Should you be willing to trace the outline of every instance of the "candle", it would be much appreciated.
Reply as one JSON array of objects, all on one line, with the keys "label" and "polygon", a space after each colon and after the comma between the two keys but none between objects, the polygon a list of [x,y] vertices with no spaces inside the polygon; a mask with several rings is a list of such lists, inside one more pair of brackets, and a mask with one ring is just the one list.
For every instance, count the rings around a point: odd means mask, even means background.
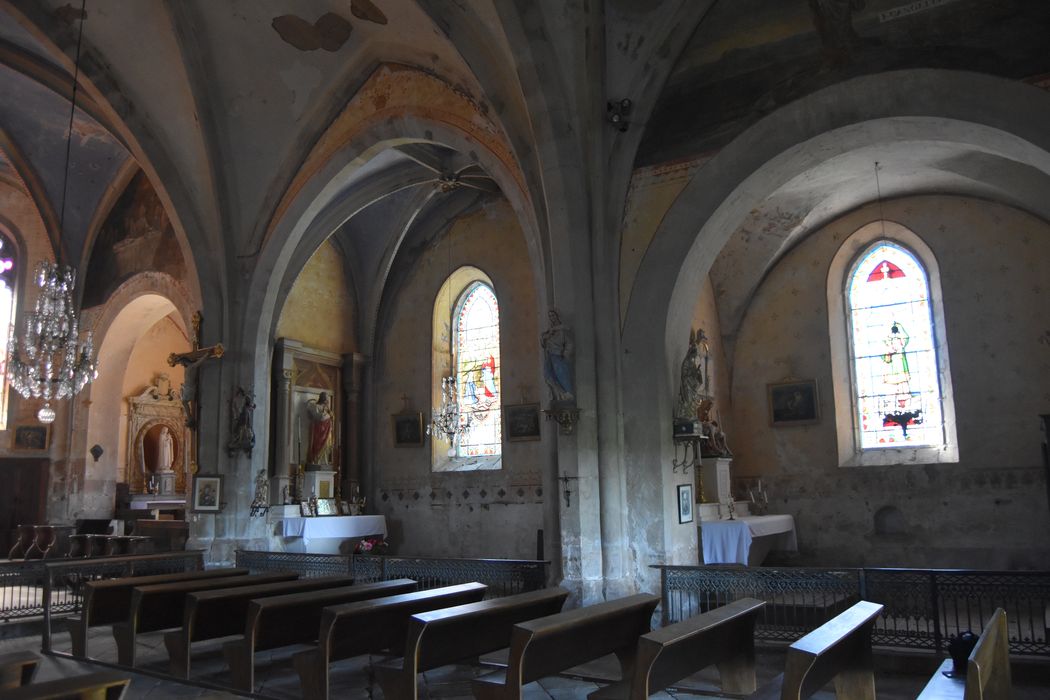
[{"label": "candle", "polygon": [[756,502],[755,499],[754,493],[752,489],[748,489],[748,492],[751,503],[753,504]]}]

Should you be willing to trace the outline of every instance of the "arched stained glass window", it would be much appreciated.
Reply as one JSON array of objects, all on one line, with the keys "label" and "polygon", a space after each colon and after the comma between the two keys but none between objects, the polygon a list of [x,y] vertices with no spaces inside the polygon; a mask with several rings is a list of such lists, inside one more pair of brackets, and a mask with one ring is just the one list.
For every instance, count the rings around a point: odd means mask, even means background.
[{"label": "arched stained glass window", "polygon": [[7,374],[8,365],[7,361],[10,348],[11,330],[14,322],[15,306],[16,266],[15,249],[9,240],[0,235],[0,431],[7,428],[8,400],[9,396]]},{"label": "arched stained glass window", "polygon": [[879,240],[862,253],[850,271],[845,291],[848,314],[855,414],[860,449],[938,446],[945,443],[936,341],[928,278],[923,265],[910,250],[892,241]]},{"label": "arched stained glass window", "polygon": [[469,422],[470,427],[458,439],[456,457],[495,457],[501,455],[501,415],[499,317],[498,301],[491,287],[482,282],[474,282],[461,295],[454,318],[455,337],[453,354],[457,381],[461,422]]}]

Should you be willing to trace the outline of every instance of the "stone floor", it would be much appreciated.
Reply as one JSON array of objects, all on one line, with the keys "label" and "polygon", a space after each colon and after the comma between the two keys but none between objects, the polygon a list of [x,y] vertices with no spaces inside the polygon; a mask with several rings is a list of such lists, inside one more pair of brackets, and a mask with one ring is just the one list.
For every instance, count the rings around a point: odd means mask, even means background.
[{"label": "stone floor", "polygon": [[[127,697],[160,700],[168,698],[235,698],[241,695],[218,688],[228,684],[229,679],[221,653],[221,641],[196,645],[193,660],[193,679],[205,686],[184,684],[161,676],[167,673],[167,656],[162,643],[162,633],[141,635],[138,649],[140,673],[134,673]],[[932,657],[917,659],[913,656],[880,656],[876,687],[879,700],[910,700],[916,697],[940,661]],[[527,687],[526,700],[581,700],[598,687],[599,680],[612,678],[616,672],[615,658],[609,657],[571,670],[570,674],[544,679]],[[300,648],[257,654],[256,696],[286,700],[300,697],[298,679],[291,662],[291,655]],[[500,661],[499,654],[483,659],[490,666],[480,667],[460,665],[446,667],[424,674],[420,687],[420,699],[460,700],[470,698],[470,678],[493,670]],[[380,657],[360,657],[332,666],[332,697],[353,700],[381,700],[382,692],[371,680],[370,663]],[[1025,665],[1015,667],[1014,700],[1050,699],[1050,665]],[[657,695],[665,700],[679,696],[735,697],[719,694],[715,669],[709,669],[681,683],[679,687]],[[44,656],[37,680],[47,680],[99,669],[97,665],[56,656]],[[90,635],[89,654],[103,663],[115,663],[115,648],[108,628],[96,628]],[[783,669],[783,651],[759,650],[757,671],[759,686],[773,678]],[[24,649],[39,649],[39,636],[0,639],[0,653]],[[55,633],[54,650],[68,653],[70,637],[65,633]],[[815,697],[821,700],[835,698],[829,687]]]}]

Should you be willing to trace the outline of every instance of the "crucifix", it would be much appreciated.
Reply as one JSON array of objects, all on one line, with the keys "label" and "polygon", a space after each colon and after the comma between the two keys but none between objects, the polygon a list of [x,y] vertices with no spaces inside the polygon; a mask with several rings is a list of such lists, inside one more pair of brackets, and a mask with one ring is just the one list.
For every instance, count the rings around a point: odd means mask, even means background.
[{"label": "crucifix", "polygon": [[225,352],[224,346],[220,343],[207,347],[200,347],[200,333],[202,318],[201,311],[196,311],[192,317],[193,331],[192,350],[184,353],[171,353],[166,360],[171,367],[179,365],[185,369],[185,378],[179,393],[186,416],[185,424],[191,431],[193,462],[190,469],[195,473],[198,457],[197,430],[199,411],[199,403],[197,399],[200,387],[198,366],[210,359],[221,359]]}]

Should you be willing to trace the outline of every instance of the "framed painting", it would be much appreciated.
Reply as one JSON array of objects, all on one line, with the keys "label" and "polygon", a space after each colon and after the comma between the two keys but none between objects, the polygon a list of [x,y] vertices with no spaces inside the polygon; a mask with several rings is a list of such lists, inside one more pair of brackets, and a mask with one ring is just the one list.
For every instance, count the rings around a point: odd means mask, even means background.
[{"label": "framed painting", "polygon": [[43,425],[26,425],[15,427],[14,431],[12,448],[18,450],[47,450],[49,443],[49,426]]},{"label": "framed painting", "polygon": [[218,513],[222,507],[222,491],[223,475],[194,475],[192,490],[191,512],[200,513]]},{"label": "framed painting", "polygon": [[423,415],[420,411],[415,413],[404,413],[392,415],[392,422],[394,442],[395,447],[421,447],[424,443]]},{"label": "framed painting", "polygon": [[693,484],[682,484],[677,486],[678,504],[678,520],[680,524],[690,523],[694,521],[693,508]]},{"label": "framed painting", "polygon": [[503,405],[503,412],[505,424],[504,433],[507,441],[529,441],[541,439],[539,413],[539,404]]},{"label": "framed painting", "polygon": [[335,516],[339,515],[337,501],[332,498],[321,498],[317,500],[317,516]]},{"label": "framed painting", "polygon": [[767,391],[771,425],[776,427],[812,424],[819,422],[819,396],[817,390],[816,380],[797,381],[768,384]]}]

